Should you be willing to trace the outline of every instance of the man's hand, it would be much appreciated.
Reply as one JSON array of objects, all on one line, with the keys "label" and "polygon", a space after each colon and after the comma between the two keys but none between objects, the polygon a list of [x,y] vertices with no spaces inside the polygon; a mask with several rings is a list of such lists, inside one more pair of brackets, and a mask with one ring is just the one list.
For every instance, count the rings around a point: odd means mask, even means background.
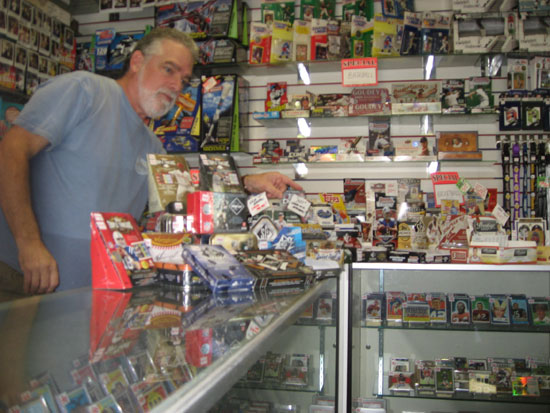
[{"label": "man's hand", "polygon": [[260,174],[244,176],[244,185],[246,190],[252,193],[257,193],[266,192],[268,198],[282,198],[284,193],[288,186],[297,190],[302,191],[303,189],[301,186],[285,175],[278,172],[268,172]]},{"label": "man's hand", "polygon": [[24,275],[24,291],[28,294],[40,294],[53,292],[59,283],[59,277],[57,263],[51,254],[40,240],[38,240],[19,248],[19,262]]}]

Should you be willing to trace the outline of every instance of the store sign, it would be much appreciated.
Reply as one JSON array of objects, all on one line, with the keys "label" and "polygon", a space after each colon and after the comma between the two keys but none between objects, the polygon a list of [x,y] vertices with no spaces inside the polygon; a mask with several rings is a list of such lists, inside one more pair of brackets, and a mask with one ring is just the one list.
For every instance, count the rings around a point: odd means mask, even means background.
[{"label": "store sign", "polygon": [[378,65],[377,58],[355,58],[353,59],[344,59],[341,61],[342,81],[342,86],[346,87],[369,86],[378,85]]}]

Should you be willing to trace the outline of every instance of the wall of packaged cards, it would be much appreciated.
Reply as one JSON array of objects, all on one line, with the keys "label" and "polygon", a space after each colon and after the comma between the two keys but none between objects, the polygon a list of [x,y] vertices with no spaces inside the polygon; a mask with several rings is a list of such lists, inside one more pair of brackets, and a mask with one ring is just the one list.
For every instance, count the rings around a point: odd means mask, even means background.
[{"label": "wall of packaged cards", "polygon": [[[300,18],[307,19],[309,8],[298,2],[293,4],[247,1],[250,37],[249,53],[231,55],[242,64],[216,69],[216,73],[236,73],[246,80],[248,87],[248,109],[241,125],[238,165],[242,173],[277,170],[300,179],[309,200],[325,203],[331,196],[346,207],[348,216],[337,218],[344,224],[359,210],[379,220],[383,218],[385,207],[390,209],[391,219],[399,221],[413,220],[427,210],[453,215],[460,210],[464,215],[496,212],[498,224],[505,228],[508,238],[517,239],[515,220],[541,218],[527,223],[529,239],[535,239],[542,245],[538,228],[546,228],[546,190],[537,184],[538,177],[545,176],[547,131],[546,76],[546,38],[539,29],[545,24],[536,7],[525,2],[504,2],[496,13],[479,13],[485,5],[421,0],[407,3],[414,13],[408,13],[404,21],[386,16],[405,16],[403,10],[390,6],[390,2],[367,2],[362,16],[353,17],[352,2],[327,2],[329,16],[335,16],[337,22],[315,18],[308,29],[300,29]],[[117,4],[111,2],[100,5],[100,12],[73,15],[79,21],[80,41],[85,42],[99,29],[111,28],[120,33],[139,33],[148,25],[173,26],[190,31],[200,31],[200,21],[185,20],[177,3]],[[377,86],[366,87],[342,87],[341,57],[371,56],[378,56]],[[409,244],[398,245],[398,237],[378,237],[375,220],[365,241],[405,249]],[[308,60],[309,84],[301,80],[294,59]],[[408,211],[400,209],[399,193],[411,190],[416,198],[408,198]],[[275,21],[268,48],[263,34],[273,17]],[[278,19],[292,21],[295,15],[294,36],[289,22],[282,24]],[[108,21],[112,12],[119,12],[119,21]],[[204,49],[200,55],[206,59],[215,52]],[[327,34],[319,40],[315,34],[320,31]],[[321,18],[323,9],[312,11]]]}]

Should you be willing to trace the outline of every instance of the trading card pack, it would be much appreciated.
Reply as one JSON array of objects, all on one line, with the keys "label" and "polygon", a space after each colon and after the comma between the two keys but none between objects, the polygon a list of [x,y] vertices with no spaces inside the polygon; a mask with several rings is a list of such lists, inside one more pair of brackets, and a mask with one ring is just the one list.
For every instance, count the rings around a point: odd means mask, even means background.
[{"label": "trading card pack", "polygon": [[235,257],[227,252],[223,247],[215,245],[185,245],[183,251],[183,255],[185,259],[193,268],[210,286],[213,291],[230,291],[249,290],[253,288],[254,282],[254,278]]},{"label": "trading card pack", "polygon": [[448,298],[451,309],[451,323],[459,325],[469,325],[471,320],[470,297],[465,294],[449,294]]},{"label": "trading card pack", "polygon": [[491,313],[491,324],[496,325],[509,325],[510,323],[509,301],[509,297],[504,295],[491,295],[489,298]]}]

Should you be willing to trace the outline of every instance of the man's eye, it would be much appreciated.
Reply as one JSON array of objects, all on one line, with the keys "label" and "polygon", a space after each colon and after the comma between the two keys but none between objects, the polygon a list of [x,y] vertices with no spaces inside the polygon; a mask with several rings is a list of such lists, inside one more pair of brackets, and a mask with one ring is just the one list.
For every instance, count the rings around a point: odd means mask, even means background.
[{"label": "man's eye", "polygon": [[165,69],[166,73],[171,74],[173,73],[173,69],[170,67],[165,67]]}]

